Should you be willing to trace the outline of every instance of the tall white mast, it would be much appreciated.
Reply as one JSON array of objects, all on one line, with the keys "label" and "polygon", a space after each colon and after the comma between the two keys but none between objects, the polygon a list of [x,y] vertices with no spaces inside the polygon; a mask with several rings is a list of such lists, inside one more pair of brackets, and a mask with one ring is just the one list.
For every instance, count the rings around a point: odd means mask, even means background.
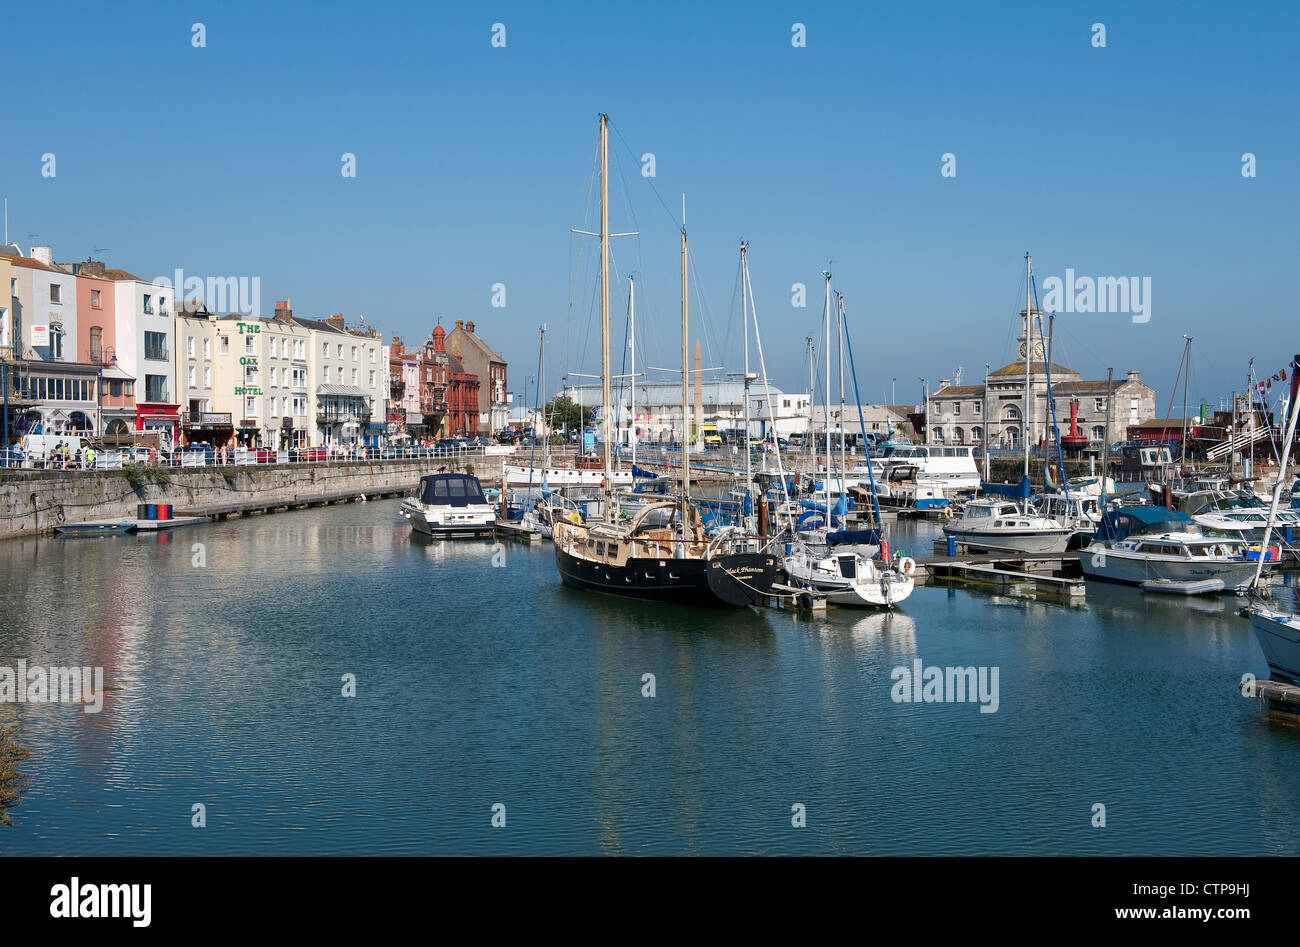
[{"label": "tall white mast", "polygon": [[840,401],[839,424],[840,455],[839,482],[842,497],[844,493],[846,468],[845,426],[844,343],[843,308],[842,294],[836,291],[836,312],[837,342],[839,366],[839,387]]},{"label": "tall white mast", "polygon": [[634,277],[629,276],[629,320],[630,326],[629,337],[629,348],[631,352],[630,399],[630,411],[628,435],[631,449],[631,462],[635,467],[636,459],[635,402],[636,369],[635,364],[635,317],[634,294]]},{"label": "tall white mast", "polygon": [[[688,389],[690,376],[688,362],[688,296],[687,267],[688,253],[686,229],[684,224],[681,231],[681,359],[683,436],[682,453],[682,535],[685,540],[690,494],[690,432],[689,397]],[[685,552],[684,547],[679,547],[683,556]]]},{"label": "tall white mast", "polygon": [[1276,516],[1281,494],[1286,478],[1287,469],[1297,425],[1297,416],[1300,412],[1300,378],[1297,374],[1300,369],[1300,353],[1292,361],[1291,394],[1289,400],[1289,419],[1287,424],[1277,480],[1274,487],[1269,517],[1261,545],[1255,576],[1251,584],[1252,590],[1258,585],[1261,575]]},{"label": "tall white mast", "polygon": [[611,442],[613,431],[610,423],[611,413],[609,281],[608,263],[610,242],[608,220],[608,115],[602,113],[600,120],[601,192],[601,218],[600,241],[601,271],[601,327],[603,467],[602,494],[604,518],[607,523],[611,521],[613,513],[610,501],[612,483]]},{"label": "tall white mast", "polygon": [[1183,406],[1183,426],[1180,465],[1186,477],[1187,469],[1187,444],[1188,422],[1187,410],[1188,386],[1190,375],[1190,349],[1193,338],[1184,334],[1185,342],[1185,360]]},{"label": "tall white mast", "polygon": [[1024,452],[1024,475],[1027,481],[1029,474],[1029,461],[1030,453],[1029,442],[1030,430],[1029,423],[1031,408],[1030,363],[1032,347],[1032,311],[1031,294],[1032,262],[1030,254],[1026,251],[1026,305],[1024,326],[1025,332],[1025,402],[1022,420],[1022,436]]},{"label": "tall white mast", "polygon": [[831,273],[823,270],[825,281],[824,321],[825,356],[824,401],[824,434],[826,441],[825,488],[826,498],[826,526],[830,528],[830,476],[832,469],[832,453],[829,416],[830,400],[830,317]]},{"label": "tall white mast", "polygon": [[742,318],[744,323],[743,401],[744,434],[745,476],[745,491],[748,496],[752,482],[752,461],[749,446],[750,428],[751,424],[749,388],[750,380],[748,340],[749,336],[748,281],[747,258],[747,243],[741,241]]}]

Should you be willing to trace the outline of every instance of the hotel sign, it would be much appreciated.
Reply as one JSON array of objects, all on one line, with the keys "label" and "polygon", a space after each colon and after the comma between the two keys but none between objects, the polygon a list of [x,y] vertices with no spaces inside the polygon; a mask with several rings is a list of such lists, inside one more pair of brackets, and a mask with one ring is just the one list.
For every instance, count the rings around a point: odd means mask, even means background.
[{"label": "hotel sign", "polygon": [[241,386],[234,389],[234,393],[237,395],[261,395],[263,390],[259,387],[255,387]]},{"label": "hotel sign", "polygon": [[237,326],[239,334],[252,333],[260,333],[260,324],[254,323],[237,322]]}]

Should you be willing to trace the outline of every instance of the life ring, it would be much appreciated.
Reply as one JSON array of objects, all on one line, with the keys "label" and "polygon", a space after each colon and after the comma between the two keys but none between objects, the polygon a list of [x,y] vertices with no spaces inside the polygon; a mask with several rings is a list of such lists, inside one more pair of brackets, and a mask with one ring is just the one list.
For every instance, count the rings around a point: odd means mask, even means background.
[{"label": "life ring", "polygon": [[916,563],[914,559],[907,556],[899,558],[898,569],[903,576],[912,576],[916,568]]}]

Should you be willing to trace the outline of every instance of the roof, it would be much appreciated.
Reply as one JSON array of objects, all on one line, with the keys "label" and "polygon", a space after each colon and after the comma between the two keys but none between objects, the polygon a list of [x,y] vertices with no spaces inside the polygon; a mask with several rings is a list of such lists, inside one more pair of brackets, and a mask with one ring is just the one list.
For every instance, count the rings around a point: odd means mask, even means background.
[{"label": "roof", "polygon": [[975,395],[982,394],[984,390],[984,386],[980,385],[968,386],[950,386],[938,390],[931,395],[932,398],[945,397],[964,397]]},{"label": "roof", "polygon": [[70,275],[54,266],[48,265],[34,258],[17,256],[19,257],[9,257],[8,261],[14,266],[45,270],[63,275]]},{"label": "roof", "polygon": [[1199,418],[1184,419],[1180,418],[1174,418],[1164,419],[1154,418],[1135,424],[1129,424],[1128,428],[1147,429],[1181,429],[1185,423],[1190,427],[1198,427],[1204,424]]},{"label": "roof", "polygon": [[[1008,364],[989,373],[990,377],[1021,376],[1025,374],[1025,363],[1021,361]],[[1074,370],[1056,363],[1050,363],[1051,374],[1078,375]],[[1044,360],[1030,361],[1030,374],[1044,374]]]},{"label": "roof", "polygon": [[128,281],[148,282],[124,270],[118,269],[105,269],[103,278],[116,281]]},{"label": "roof", "polygon": [[[1105,394],[1108,390],[1108,382],[1104,380],[1080,380],[1063,382],[1053,386],[1059,393],[1066,394],[1076,393],[1083,394]],[[1123,384],[1127,383],[1127,380],[1117,380],[1112,387],[1116,390]]]},{"label": "roof", "polygon": [[504,363],[505,359],[484,342],[476,333],[458,326],[447,336],[450,343],[450,337],[459,333],[455,342],[460,343],[466,338],[471,339],[476,348],[490,360]]},{"label": "roof", "polygon": [[292,317],[292,321],[309,329],[344,335],[350,335],[346,330],[324,320],[308,319],[297,317]]}]

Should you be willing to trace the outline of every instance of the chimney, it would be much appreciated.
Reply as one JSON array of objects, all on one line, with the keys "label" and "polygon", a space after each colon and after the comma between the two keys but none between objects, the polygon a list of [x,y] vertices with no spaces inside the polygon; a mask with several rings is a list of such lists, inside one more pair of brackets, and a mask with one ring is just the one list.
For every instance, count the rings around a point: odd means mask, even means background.
[{"label": "chimney", "polygon": [[468,321],[465,326],[467,333],[473,334],[475,330],[475,323],[472,321]]},{"label": "chimney", "polygon": [[274,318],[282,321],[286,321],[292,317],[292,311],[290,301],[287,299],[283,301],[276,301],[275,308]]},{"label": "chimney", "polygon": [[52,246],[32,246],[30,254],[32,258],[48,266],[53,266],[52,253]]},{"label": "chimney", "polygon": [[344,328],[344,318],[342,314],[332,314],[324,321],[330,325],[340,329]]},{"label": "chimney", "polygon": [[455,323],[455,328],[462,330],[464,329],[464,321],[459,319]]},{"label": "chimney", "polygon": [[939,382],[939,389],[941,390],[948,387],[950,383],[950,379],[945,378],[941,378]]},{"label": "chimney", "polygon": [[1127,382],[1140,382],[1140,371],[1134,370],[1129,370],[1127,373]]},{"label": "chimney", "polygon": [[104,262],[87,260],[79,266],[79,274],[90,277],[103,278],[105,271],[105,266]]}]

